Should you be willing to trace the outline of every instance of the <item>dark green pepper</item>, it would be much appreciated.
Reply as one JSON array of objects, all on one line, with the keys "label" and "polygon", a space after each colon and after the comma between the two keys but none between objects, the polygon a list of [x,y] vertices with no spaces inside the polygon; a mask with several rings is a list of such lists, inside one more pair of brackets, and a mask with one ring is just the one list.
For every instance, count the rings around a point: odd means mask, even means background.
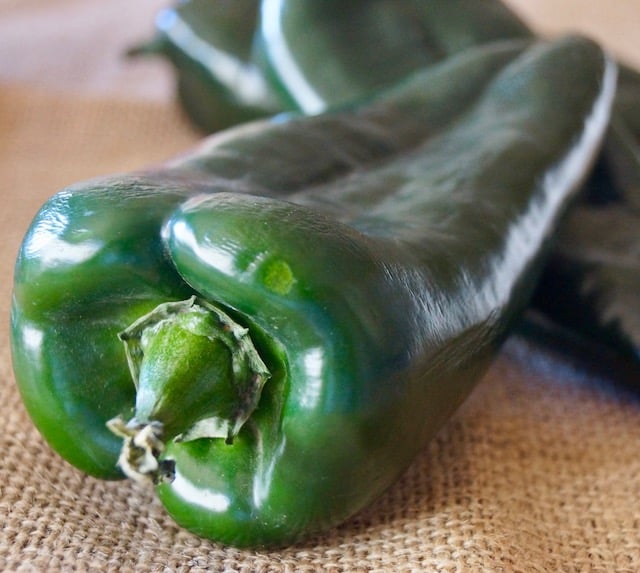
[{"label": "dark green pepper", "polygon": [[29,413],[50,444],[80,469],[101,477],[117,477],[120,468],[133,478],[155,483],[159,497],[177,522],[201,535],[238,546],[283,544],[340,523],[371,502],[394,481],[476,385],[529,298],[554,229],[599,149],[615,88],[615,67],[591,41],[574,38],[524,51],[521,43],[490,46],[463,54],[414,77],[360,108],[312,117],[289,117],[249,124],[210,138],[196,151],[154,171],[94,180],[64,190],[45,203],[26,235],[16,265],[12,320],[12,348],[16,378]]},{"label": "dark green pepper", "polygon": [[305,0],[293,2],[248,0],[184,0],[157,15],[156,34],[152,41],[137,48],[133,52],[165,55],[177,71],[179,99],[195,124],[208,132],[243,121],[281,111],[302,110],[314,113],[341,103],[351,103],[412,73],[472,46],[496,40],[529,38],[530,34],[525,25],[500,3],[493,0],[458,1],[444,0],[387,0],[342,2]]},{"label": "dark green pepper", "polygon": [[502,4],[493,0],[357,0],[346,2],[339,0],[262,0],[260,7],[261,13],[255,42],[265,76],[278,88],[282,98],[290,107],[312,114],[357,101],[393,84],[419,69],[428,67],[466,49],[497,40],[532,38],[528,28]]},{"label": "dark green pepper", "polygon": [[[297,109],[313,113],[368,97],[378,89],[387,87],[415,70],[432,65],[466,48],[505,38],[533,38],[533,34],[517,16],[498,0],[467,1],[461,0],[355,0],[346,4],[329,1],[301,0],[265,0],[253,3],[252,16],[244,21],[256,26],[255,37],[246,28],[243,35],[246,54],[251,52],[256,72],[264,74],[264,82],[275,85],[280,109]],[[622,66],[608,143],[579,206],[574,209],[560,234],[558,247],[534,296],[533,307],[542,311],[554,321],[637,359],[640,355],[640,312],[637,297],[640,264],[637,253],[640,248],[640,222],[635,207],[640,170],[638,136],[640,129],[640,76],[628,67]],[[229,9],[226,3],[192,1],[181,3],[177,9],[187,24],[199,22],[199,39],[215,43],[225,19],[209,20],[211,12]],[[217,113],[215,90],[201,90],[199,96],[211,104],[211,110]],[[173,46],[178,51],[193,53],[193,48],[184,35]],[[181,77],[190,69],[173,58]],[[193,112],[194,107],[186,100],[185,106]],[[261,17],[255,16],[260,7]]]},{"label": "dark green pepper", "polygon": [[276,113],[283,109],[278,97],[264,77],[260,68],[253,60],[253,40],[256,27],[259,4],[258,0],[189,0],[159,13],[156,19],[156,35],[151,41],[131,49],[129,55],[154,54],[163,55],[172,63],[177,71],[177,89],[180,100],[193,122],[209,133],[237,123]]},{"label": "dark green pepper", "polygon": [[[503,4],[495,0],[478,2],[406,0],[359,0],[341,8],[333,1],[297,0],[263,0],[259,37],[268,71],[267,75],[282,93],[289,94],[291,105],[311,114],[368,96],[378,88],[391,85],[406,74],[448,57],[462,49],[501,38],[532,38],[534,34]],[[622,65],[607,145],[580,204],[572,209],[558,237],[557,247],[534,297],[533,305],[555,321],[636,360],[640,359],[640,217],[640,74]]]}]

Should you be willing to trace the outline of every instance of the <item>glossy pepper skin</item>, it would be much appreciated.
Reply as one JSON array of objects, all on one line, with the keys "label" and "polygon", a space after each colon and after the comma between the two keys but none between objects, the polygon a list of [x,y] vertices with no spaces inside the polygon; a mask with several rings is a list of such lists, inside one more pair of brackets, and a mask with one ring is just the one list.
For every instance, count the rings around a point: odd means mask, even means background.
[{"label": "glossy pepper skin", "polygon": [[[494,0],[475,2],[355,0],[347,9],[337,7],[337,0],[318,3],[313,0],[262,0],[259,34],[267,77],[290,97],[291,106],[309,113],[318,112],[366,97],[381,87],[391,85],[406,74],[451,56],[460,50],[502,38],[534,38],[533,34],[516,15],[502,3]],[[626,66],[621,66],[613,117],[604,151],[580,201],[571,211],[558,236],[557,245],[533,299],[533,307],[581,336],[597,341],[636,361],[640,358],[640,216],[638,212],[640,180],[640,74]]]},{"label": "glossy pepper skin", "polygon": [[[308,0],[266,0],[253,3],[252,16],[244,21],[256,26],[254,37],[245,29],[244,46],[265,82],[273,85],[272,92],[280,110],[293,109],[314,113],[370,97],[376,90],[390,86],[415,70],[432,65],[467,48],[500,39],[525,38],[533,40],[534,35],[520,19],[501,2],[494,0],[470,2],[463,0],[355,0],[349,4]],[[640,248],[640,219],[634,206],[640,173],[638,137],[640,130],[640,80],[637,72],[622,65],[608,142],[578,206],[573,209],[561,231],[558,246],[544,274],[533,301],[533,308],[582,337],[586,336],[636,360],[640,355],[640,302],[636,294],[640,286],[640,261],[637,255]],[[178,8],[186,24],[206,21],[212,11],[230,9],[226,2],[182,2]],[[200,41],[213,43],[225,19],[218,19],[198,28]],[[203,87],[198,96],[219,119],[216,91]],[[175,51],[196,54],[187,35],[173,35],[181,39],[173,43]],[[173,57],[181,78],[190,68]],[[211,66],[199,66],[205,77],[216,76]],[[197,124],[209,131],[217,127],[212,123],[206,125],[196,117]],[[195,106],[183,97],[186,108],[194,115]]]},{"label": "glossy pepper skin", "polygon": [[161,55],[171,62],[177,73],[177,89],[178,97],[191,120],[206,132],[213,132],[235,124],[282,111],[283,107],[277,95],[265,78],[253,57],[253,40],[257,22],[259,0],[188,0],[160,12],[156,18],[156,33],[152,40],[131,49],[130,55]]},{"label": "glossy pepper skin", "polygon": [[559,231],[557,245],[534,295],[533,304],[557,323],[589,339],[605,343],[608,347],[638,363],[640,358],[640,75],[624,66],[620,71],[617,93],[606,140],[596,168],[589,180],[580,202],[572,208]]},{"label": "glossy pepper skin", "polygon": [[[236,128],[205,141],[199,149],[155,171],[90,181],[62,191],[42,207],[26,236],[17,261],[12,316],[12,346],[16,378],[29,413],[49,443],[78,468],[101,477],[116,477],[122,439],[105,428],[107,422],[136,415],[157,432],[148,453],[159,498],[178,523],[200,535],[238,546],[283,545],[345,521],[388,488],[474,387],[527,302],[554,229],[600,146],[614,93],[615,67],[595,44],[577,37],[527,49],[512,43],[475,50],[418,75],[360,108],[312,117],[277,118]],[[175,419],[154,425],[152,410],[191,415],[178,391],[174,409],[139,403],[119,336],[136,339],[139,326],[165,324],[146,314],[159,305],[193,309],[189,300],[219,306],[249,335],[269,374],[256,407],[234,435],[191,438]],[[164,341],[150,343],[162,360],[173,361]],[[127,444],[129,427],[115,424]],[[177,429],[163,436],[162,423]],[[211,342],[217,356],[227,351]],[[178,373],[170,378],[188,387]]]},{"label": "glossy pepper skin", "polygon": [[[492,0],[457,1],[433,0],[385,0],[344,2],[303,0],[299,2],[247,0],[184,0],[161,12],[156,19],[156,35],[151,41],[132,52],[163,55],[172,63],[176,71],[179,98],[194,123],[206,132],[212,132],[233,124],[282,111],[301,110],[314,113],[344,103],[350,103],[402,79],[407,75],[472,46],[496,40],[530,37],[527,27],[501,4]],[[294,75],[318,94],[308,98],[305,89],[293,89],[289,81]]]},{"label": "glossy pepper skin", "polygon": [[493,0],[357,0],[346,3],[339,0],[262,0],[255,41],[264,73],[279,90],[283,100],[292,108],[311,114],[352,103],[390,86],[418,70],[432,65],[469,48],[498,40],[530,38],[531,34],[525,24],[502,4]]}]

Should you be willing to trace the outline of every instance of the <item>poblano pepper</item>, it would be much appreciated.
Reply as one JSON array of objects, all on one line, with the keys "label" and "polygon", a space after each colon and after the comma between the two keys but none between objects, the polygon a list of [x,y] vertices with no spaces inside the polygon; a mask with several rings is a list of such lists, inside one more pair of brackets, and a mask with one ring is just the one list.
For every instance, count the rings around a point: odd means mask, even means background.
[{"label": "poblano pepper", "polygon": [[130,55],[162,55],[172,63],[177,72],[177,90],[180,101],[194,123],[208,132],[216,131],[237,123],[276,113],[283,110],[282,104],[275,91],[265,78],[259,66],[253,60],[253,40],[258,19],[259,0],[189,0],[160,12],[156,18],[156,33],[152,40],[131,49]]},{"label": "poblano pepper", "polygon": [[290,107],[312,114],[358,101],[401,80],[409,74],[432,65],[469,48],[498,40],[517,39],[530,39],[531,35],[526,25],[501,3],[493,0],[356,0],[346,3],[339,0],[261,0],[254,45],[264,74],[278,90],[282,98]]},{"label": "poblano pepper", "polygon": [[[234,123],[280,111],[301,110],[316,112],[341,103],[351,103],[414,72],[470,47],[491,41],[531,37],[527,27],[504,6],[494,0],[455,1],[447,0],[387,0],[342,2],[305,0],[298,2],[247,0],[184,0],[162,11],[156,19],[156,34],[151,41],[136,48],[133,53],[162,54],[172,63],[177,73],[179,98],[195,124],[209,133]],[[303,83],[319,92],[308,100]],[[293,86],[294,77],[301,79],[300,85]]]},{"label": "poblano pepper", "polygon": [[[513,12],[497,0],[477,2],[433,0],[356,0],[341,8],[337,0],[318,2],[314,0],[262,0],[257,42],[262,48],[265,73],[282,93],[287,93],[292,106],[310,113],[316,113],[369,95],[377,88],[391,85],[409,72],[451,56],[462,49],[500,38],[533,38],[533,34]],[[622,65],[617,94],[605,150],[580,204],[573,208],[561,230],[552,259],[537,290],[533,305],[557,322],[640,361],[640,214],[637,209],[640,178],[640,74]]]},{"label": "poblano pepper", "polygon": [[[335,1],[295,0],[253,0],[243,24],[255,26],[254,34],[243,27],[242,42],[253,72],[262,76],[263,82],[272,86],[272,100],[280,110],[295,109],[315,113],[368,97],[378,89],[388,87],[413,71],[431,65],[468,48],[499,39],[518,38],[533,40],[534,34],[506,5],[497,0],[354,0],[347,5]],[[539,286],[532,305],[555,321],[637,360],[640,356],[640,302],[637,295],[640,285],[640,261],[637,254],[640,248],[640,219],[634,204],[640,172],[640,102],[640,76],[628,67],[622,66],[608,144],[579,207],[574,208],[559,236],[558,246]],[[178,56],[171,56],[181,77],[204,88],[191,90],[212,114],[205,122],[194,104],[183,94],[182,101],[200,126],[211,131],[223,120],[230,121],[234,118],[223,116],[218,108],[219,92],[207,87],[217,79],[215,50],[195,49],[211,43],[216,48],[229,18],[212,18],[213,12],[231,10],[229,3],[192,0],[180,3],[158,28],[169,53],[187,55],[200,63],[195,67],[184,64]],[[186,27],[192,34],[178,33]]]},{"label": "poblano pepper", "polygon": [[26,406],[42,434],[66,459],[88,473],[105,478],[127,475],[154,484],[161,501],[177,522],[198,534],[239,546],[281,545],[345,521],[388,488],[473,389],[528,300],[555,227],[600,147],[615,89],[615,67],[594,43],[578,37],[526,49],[514,42],[477,49],[418,74],[359,108],[311,117],[285,117],[249,124],[214,136],[195,151],[155,170],[99,179],[75,185],[52,197],[36,216],[23,242],[16,265],[12,318],[12,348],[16,377]]}]

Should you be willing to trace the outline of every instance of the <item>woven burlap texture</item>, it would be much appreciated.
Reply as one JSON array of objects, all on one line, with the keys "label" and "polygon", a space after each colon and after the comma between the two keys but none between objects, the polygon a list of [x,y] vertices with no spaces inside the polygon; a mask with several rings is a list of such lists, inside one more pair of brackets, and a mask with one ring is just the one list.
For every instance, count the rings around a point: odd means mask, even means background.
[{"label": "woven burlap texture", "polygon": [[[633,382],[639,375],[612,358],[588,356],[583,349],[537,345],[522,337],[512,337],[475,392],[400,480],[377,503],[342,526],[299,545],[278,551],[247,551],[222,547],[180,529],[169,519],[153,493],[128,482],[103,482],[79,473],[51,451],[31,423],[20,400],[11,371],[8,332],[12,268],[20,241],[39,204],[65,185],[87,177],[146,166],[181,152],[200,139],[169,99],[104,97],[91,90],[78,94],[7,82],[0,84],[0,179],[2,194],[0,258],[3,279],[0,285],[0,546],[0,571],[101,571],[375,572],[441,571],[446,572],[640,572],[640,393],[621,387],[620,382]],[[22,3],[0,0],[21,9]]]}]

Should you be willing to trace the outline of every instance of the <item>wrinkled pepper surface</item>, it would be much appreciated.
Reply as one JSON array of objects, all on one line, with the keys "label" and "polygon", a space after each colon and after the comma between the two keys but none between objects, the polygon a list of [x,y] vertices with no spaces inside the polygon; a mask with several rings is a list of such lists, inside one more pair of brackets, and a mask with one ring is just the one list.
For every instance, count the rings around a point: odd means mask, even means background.
[{"label": "wrinkled pepper surface", "polygon": [[12,351],[17,382],[28,411],[47,440],[66,459],[88,473],[105,478],[127,476],[153,484],[163,504],[178,523],[200,535],[238,546],[282,545],[343,522],[378,497],[399,476],[472,390],[528,301],[555,228],[600,148],[615,91],[615,66],[594,43],[577,37],[526,48],[520,41],[496,44],[464,53],[422,72],[357,108],[309,117],[282,117],[251,123],[213,136],[192,152],[156,169],[75,184],[52,197],[37,214],[23,242],[16,265],[12,317]]},{"label": "wrinkled pepper surface", "polygon": [[[256,0],[243,4],[254,31],[244,28],[241,37],[244,52],[253,72],[271,87],[271,108],[315,113],[358,101],[412,73],[472,47],[500,39],[534,39],[534,33],[500,0],[354,0],[347,5],[333,0],[319,2],[312,0]],[[596,340],[636,360],[640,359],[640,260],[640,216],[637,209],[640,172],[640,74],[622,65],[608,143],[578,207],[572,210],[557,242],[558,247],[541,280],[531,306],[578,334]],[[180,90],[183,103],[198,125],[210,132],[241,117],[220,115],[217,103],[222,96],[210,85],[219,81],[214,50],[194,49],[209,45],[220,48],[219,36],[228,32],[228,19],[212,17],[214,11],[229,11],[232,3],[189,0],[164,13],[157,49],[169,55],[178,70],[181,85],[188,83],[203,89]],[[190,99],[195,99],[212,112],[206,119]],[[185,54],[198,65],[185,65]],[[177,32],[189,28],[191,35]]]}]

